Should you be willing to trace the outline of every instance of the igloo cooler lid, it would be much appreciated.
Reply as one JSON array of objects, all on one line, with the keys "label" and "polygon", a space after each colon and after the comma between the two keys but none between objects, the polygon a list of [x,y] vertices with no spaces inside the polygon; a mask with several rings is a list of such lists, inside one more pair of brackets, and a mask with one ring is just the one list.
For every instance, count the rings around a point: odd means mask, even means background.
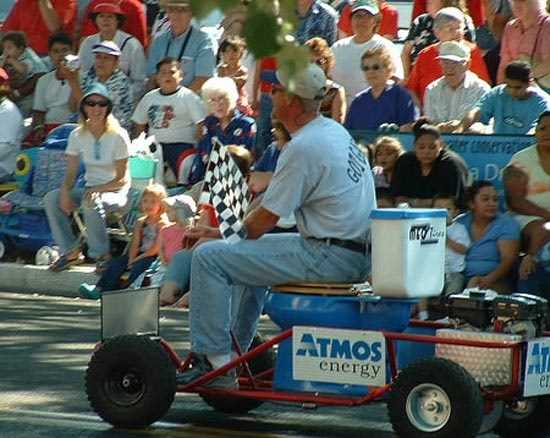
[{"label": "igloo cooler lid", "polygon": [[447,218],[447,210],[443,209],[414,208],[384,208],[382,209],[374,209],[371,213],[371,219],[388,220],[414,219],[419,218]]}]

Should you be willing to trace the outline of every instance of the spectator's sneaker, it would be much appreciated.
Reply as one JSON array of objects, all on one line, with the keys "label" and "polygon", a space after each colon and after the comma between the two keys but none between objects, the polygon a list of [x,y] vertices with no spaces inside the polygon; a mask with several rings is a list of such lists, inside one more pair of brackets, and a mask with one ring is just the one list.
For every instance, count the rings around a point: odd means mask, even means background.
[{"label": "spectator's sneaker", "polygon": [[[196,380],[200,377],[214,369],[205,354],[199,354],[193,353],[192,366],[185,371],[176,375],[176,381],[178,385],[186,385]],[[231,389],[238,389],[237,381],[234,368],[225,374],[205,383],[204,386],[212,388]]]},{"label": "spectator's sneaker", "polygon": [[48,269],[54,272],[60,272],[69,268],[72,266],[77,265],[83,263],[85,259],[83,253],[78,253],[78,254],[70,256],[66,254],[60,256],[50,265]]},{"label": "spectator's sneaker", "polygon": [[100,290],[97,286],[88,284],[84,283],[80,285],[79,289],[79,293],[82,298],[93,299],[91,300],[96,300],[100,299],[101,295]]}]

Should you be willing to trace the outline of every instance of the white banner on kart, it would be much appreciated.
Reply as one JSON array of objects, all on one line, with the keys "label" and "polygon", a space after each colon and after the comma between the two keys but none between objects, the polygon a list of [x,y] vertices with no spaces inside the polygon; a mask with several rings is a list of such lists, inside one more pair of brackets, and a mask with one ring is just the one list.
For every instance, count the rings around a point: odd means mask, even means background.
[{"label": "white banner on kart", "polygon": [[293,379],[298,380],[360,385],[367,386],[382,386],[386,384],[386,360],[385,341],[384,337],[380,332],[313,327],[294,326],[293,331]]},{"label": "white banner on kart", "polygon": [[537,338],[529,341],[527,345],[527,352],[524,381],[524,397],[539,396],[539,395],[550,394],[550,338]]}]

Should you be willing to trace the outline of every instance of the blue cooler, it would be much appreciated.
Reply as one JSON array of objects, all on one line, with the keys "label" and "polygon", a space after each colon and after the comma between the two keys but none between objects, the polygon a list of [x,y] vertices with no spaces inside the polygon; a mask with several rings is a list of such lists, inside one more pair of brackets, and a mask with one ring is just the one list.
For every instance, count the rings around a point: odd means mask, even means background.
[{"label": "blue cooler", "polygon": [[[413,299],[386,299],[376,296],[369,295],[355,296],[335,296],[307,295],[296,293],[270,293],[267,298],[264,309],[271,319],[283,330],[298,326],[328,327],[338,329],[370,330],[402,332],[408,326],[412,306],[419,300]],[[368,393],[367,386],[347,384],[299,380],[294,379],[292,337],[279,344],[273,385],[277,390],[326,393],[361,396]],[[391,373],[386,372],[388,379]]]}]

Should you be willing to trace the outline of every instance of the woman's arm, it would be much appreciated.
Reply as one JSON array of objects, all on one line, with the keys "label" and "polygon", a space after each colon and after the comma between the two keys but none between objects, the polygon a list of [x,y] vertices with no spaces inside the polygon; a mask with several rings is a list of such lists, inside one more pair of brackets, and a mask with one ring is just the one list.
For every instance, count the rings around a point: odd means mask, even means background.
[{"label": "woman's arm", "polygon": [[511,164],[504,169],[503,176],[503,180],[505,188],[506,197],[508,208],[516,213],[525,215],[541,217],[546,220],[550,220],[550,210],[540,207],[527,199],[528,175],[521,167]]},{"label": "woman's arm", "polygon": [[60,207],[66,214],[70,214],[74,210],[76,206],[72,200],[70,194],[71,191],[74,186],[80,165],[80,159],[78,155],[66,155],[66,160],[67,166],[66,168],[64,180],[60,188]]},{"label": "woman's arm", "polygon": [[495,270],[484,276],[480,277],[478,284],[479,288],[489,288],[496,282],[507,276],[517,260],[520,245],[519,240],[498,240],[497,245],[500,255],[501,262],[500,263]]}]

